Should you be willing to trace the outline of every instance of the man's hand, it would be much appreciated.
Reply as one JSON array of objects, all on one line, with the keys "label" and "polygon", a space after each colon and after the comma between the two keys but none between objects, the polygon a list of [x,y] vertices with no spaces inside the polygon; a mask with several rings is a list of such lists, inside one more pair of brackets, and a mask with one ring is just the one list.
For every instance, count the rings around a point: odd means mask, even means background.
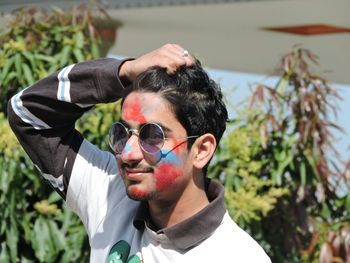
[{"label": "man's hand", "polygon": [[166,68],[168,74],[173,74],[179,67],[184,66],[189,66],[194,64],[194,60],[192,56],[183,48],[179,45],[175,44],[166,44],[160,48],[155,50],[140,57],[134,60],[124,62],[121,67],[119,71],[119,75],[121,78],[125,78],[132,82],[139,74],[143,72],[148,68],[154,66],[158,66]]}]

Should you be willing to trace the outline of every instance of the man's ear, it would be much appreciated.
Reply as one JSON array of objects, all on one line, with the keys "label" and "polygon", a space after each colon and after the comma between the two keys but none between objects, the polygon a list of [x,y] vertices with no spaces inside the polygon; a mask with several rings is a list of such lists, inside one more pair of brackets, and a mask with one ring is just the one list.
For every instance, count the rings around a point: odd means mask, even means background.
[{"label": "man's ear", "polygon": [[193,153],[193,157],[192,162],[194,167],[198,169],[201,169],[209,162],[213,155],[215,151],[216,147],[216,141],[215,137],[211,134],[210,133],[206,133],[198,138],[196,140],[192,147]]}]

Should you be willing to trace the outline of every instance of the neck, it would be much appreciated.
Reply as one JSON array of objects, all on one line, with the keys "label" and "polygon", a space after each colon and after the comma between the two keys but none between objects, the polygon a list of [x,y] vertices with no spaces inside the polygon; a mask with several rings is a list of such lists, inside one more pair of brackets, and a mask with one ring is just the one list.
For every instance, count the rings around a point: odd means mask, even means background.
[{"label": "neck", "polygon": [[204,189],[204,181],[200,186],[194,183],[185,189],[178,197],[174,198],[170,198],[166,200],[153,200],[149,201],[149,211],[154,225],[159,229],[173,226],[189,218],[197,213],[207,206],[209,203],[207,196]]}]

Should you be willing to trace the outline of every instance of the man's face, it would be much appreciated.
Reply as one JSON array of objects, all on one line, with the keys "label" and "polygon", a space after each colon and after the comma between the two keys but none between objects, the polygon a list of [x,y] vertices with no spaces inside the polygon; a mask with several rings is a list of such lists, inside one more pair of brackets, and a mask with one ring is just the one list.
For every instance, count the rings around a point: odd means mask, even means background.
[{"label": "man's face", "polygon": [[120,155],[117,155],[118,166],[128,194],[130,198],[137,200],[167,200],[176,199],[186,188],[192,177],[191,153],[187,149],[186,138],[187,134],[185,129],[176,118],[168,102],[156,93],[132,92],[126,98],[122,107],[121,120],[127,128],[135,129],[139,130],[144,123],[158,123],[163,129],[166,139],[161,150],[163,157],[159,159],[146,152],[143,151],[139,144],[139,137],[134,134],[129,138],[124,149]]}]

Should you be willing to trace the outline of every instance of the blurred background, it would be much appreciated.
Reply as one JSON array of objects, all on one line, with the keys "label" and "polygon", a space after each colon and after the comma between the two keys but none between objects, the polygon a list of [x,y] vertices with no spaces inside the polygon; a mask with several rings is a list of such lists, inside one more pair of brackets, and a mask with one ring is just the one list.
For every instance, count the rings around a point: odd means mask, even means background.
[{"label": "blurred background", "polygon": [[[56,195],[37,178],[37,173],[13,138],[6,124],[6,101],[17,91],[68,64],[104,56],[120,58],[136,57],[168,43],[179,43],[201,61],[211,77],[220,83],[226,98],[232,121],[210,170],[210,176],[219,180],[227,187],[226,202],[231,216],[261,244],[275,262],[350,262],[350,195],[349,191],[350,173],[350,135],[350,68],[350,1],[346,0],[211,0],[173,0],[35,1],[1,0],[0,5],[0,67],[0,94],[3,112],[1,161],[0,218],[0,262],[64,262],[83,261],[88,258],[88,243],[78,220],[66,210]],[[114,106],[100,106],[79,125],[83,134],[102,148],[106,147],[103,137],[110,124],[119,115]],[[23,187],[22,180],[30,190],[15,196],[11,189]],[[63,248],[71,246],[74,250],[63,254]]]}]

